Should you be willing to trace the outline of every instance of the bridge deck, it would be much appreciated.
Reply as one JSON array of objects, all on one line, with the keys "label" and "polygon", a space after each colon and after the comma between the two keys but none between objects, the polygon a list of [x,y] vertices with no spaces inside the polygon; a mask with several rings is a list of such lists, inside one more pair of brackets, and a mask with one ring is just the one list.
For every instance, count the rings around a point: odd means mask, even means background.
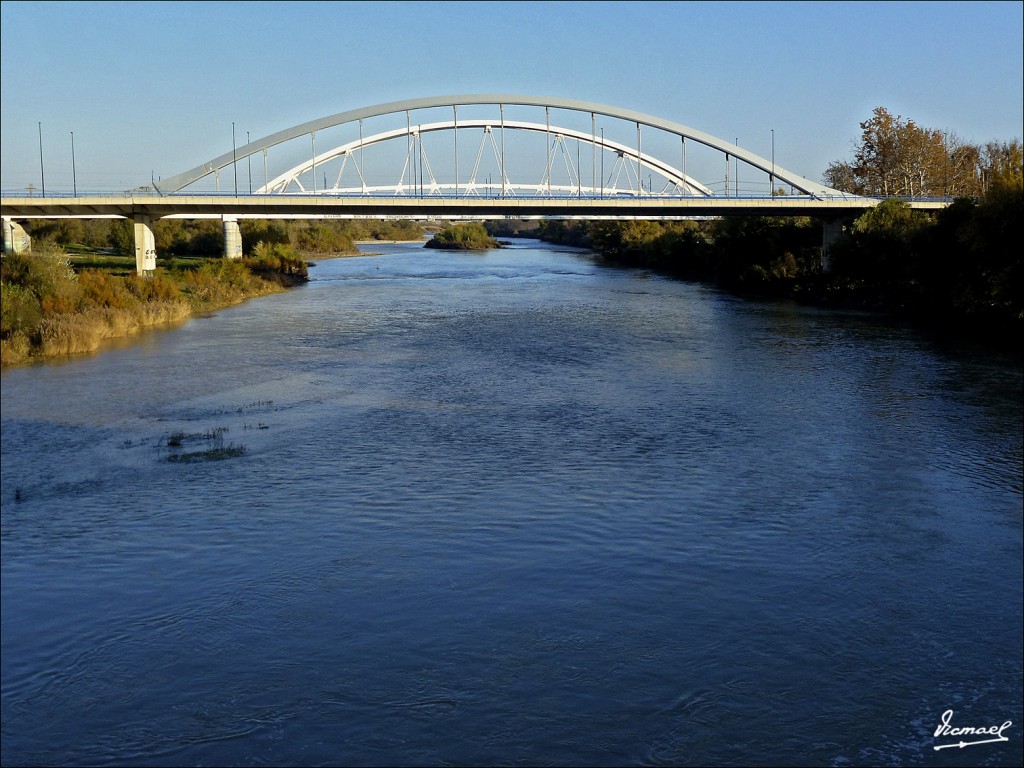
[{"label": "bridge deck", "polygon": [[[133,217],[218,218],[225,216],[243,218],[397,218],[428,219],[463,218],[493,219],[497,218],[664,219],[687,217],[742,215],[835,217],[858,214],[878,204],[880,199],[857,197],[823,199],[808,197],[740,198],[657,197],[647,198],[516,198],[480,197],[476,198],[371,196],[344,197],[324,195],[275,195],[253,196],[199,195],[173,196],[0,197],[0,216],[13,219]],[[914,209],[938,210],[950,204],[947,200],[908,201]]]}]

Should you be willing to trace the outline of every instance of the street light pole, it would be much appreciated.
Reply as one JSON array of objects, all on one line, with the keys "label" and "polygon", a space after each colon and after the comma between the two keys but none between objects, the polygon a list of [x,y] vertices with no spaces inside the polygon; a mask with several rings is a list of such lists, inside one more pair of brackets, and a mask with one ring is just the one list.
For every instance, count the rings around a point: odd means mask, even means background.
[{"label": "street light pole", "polygon": [[70,132],[71,140],[72,166],[73,168],[73,195],[77,198],[77,187],[76,174],[75,157],[74,136],[73,131]]},{"label": "street light pole", "polygon": [[235,123],[233,120],[232,125],[232,135],[233,157],[234,185],[234,193],[237,198],[238,193],[237,170],[236,144],[235,133]]},{"label": "street light pole", "polygon": [[41,122],[38,123],[39,139],[40,169],[41,179],[42,196],[45,197],[45,176],[44,172],[43,149],[42,143]]},{"label": "street light pole", "polygon": [[[252,195],[252,188],[251,165],[251,152],[247,157],[248,172],[249,184],[249,194]],[[247,146],[250,142],[250,133],[251,132],[247,131]]]},{"label": "street light pole", "polygon": [[638,183],[637,192],[638,200],[641,196],[642,192],[642,181],[641,177],[642,169],[642,157],[641,134],[640,122],[637,122],[637,146],[638,150],[637,161],[637,177]]}]

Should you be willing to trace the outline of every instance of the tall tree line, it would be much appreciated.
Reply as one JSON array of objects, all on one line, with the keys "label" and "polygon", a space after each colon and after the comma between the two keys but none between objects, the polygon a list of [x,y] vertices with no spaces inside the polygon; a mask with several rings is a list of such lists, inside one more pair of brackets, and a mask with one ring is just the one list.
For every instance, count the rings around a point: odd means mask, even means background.
[{"label": "tall tree line", "polygon": [[1023,153],[1021,141],[1017,139],[1006,142],[990,141],[980,146],[965,142],[954,133],[923,127],[912,120],[893,115],[883,107],[873,109],[872,117],[860,124],[861,135],[854,143],[854,158],[849,161],[836,161],[829,165],[824,175],[824,182],[840,190],[860,195],[914,197],[981,197],[995,184],[1011,182],[1014,176],[1019,177]]}]

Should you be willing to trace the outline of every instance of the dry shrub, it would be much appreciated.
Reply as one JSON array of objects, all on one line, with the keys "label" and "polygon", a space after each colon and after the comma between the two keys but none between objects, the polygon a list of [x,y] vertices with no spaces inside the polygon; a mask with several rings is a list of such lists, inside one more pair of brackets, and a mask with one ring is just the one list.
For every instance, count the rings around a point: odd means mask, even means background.
[{"label": "dry shrub", "polygon": [[104,340],[132,335],[146,328],[181,321],[189,316],[191,308],[184,302],[156,301],[134,308],[93,307],[72,315],[51,315],[43,317],[38,326],[38,354],[44,356],[77,354],[95,351]]},{"label": "dry shrub", "polygon": [[178,300],[182,298],[181,285],[168,277],[162,270],[157,270],[153,275],[145,277],[135,274],[125,278],[125,283],[128,290],[141,301],[145,302],[168,301]]},{"label": "dry shrub", "polygon": [[153,326],[177,322],[186,319],[191,313],[189,305],[183,301],[149,301],[141,307],[141,325],[146,326]]},{"label": "dry shrub", "polygon": [[201,267],[187,274],[185,278],[185,291],[194,307],[198,309],[205,309],[217,306],[226,306],[240,302],[247,298],[268,293],[276,288],[253,274],[240,260],[222,259],[208,262]]},{"label": "dry shrub", "polygon": [[24,362],[28,360],[32,350],[29,338],[22,331],[16,331],[7,337],[0,340],[0,365],[4,366],[13,365]]},{"label": "dry shrub", "polygon": [[140,300],[128,288],[125,280],[109,273],[93,269],[86,269],[80,274],[78,281],[80,292],[80,307],[84,309],[95,307],[107,307],[121,309],[128,309],[138,306]]},{"label": "dry shrub", "polygon": [[185,290],[194,304],[201,305],[212,302],[219,290],[216,278],[210,271],[204,267],[187,273],[185,277]]},{"label": "dry shrub", "polygon": [[37,327],[39,352],[44,356],[73,354],[94,351],[102,340],[108,337],[108,326],[104,321],[102,309],[93,309],[71,315],[52,315],[44,316]]},{"label": "dry shrub", "polygon": [[77,297],[65,295],[52,295],[43,297],[40,303],[43,315],[54,314],[71,313],[75,311],[78,303]]},{"label": "dry shrub", "polygon": [[142,318],[143,314],[140,308],[134,308],[126,310],[113,308],[102,308],[96,312],[97,319],[101,321],[105,328],[101,327],[102,339],[132,335],[142,329],[143,325]]}]

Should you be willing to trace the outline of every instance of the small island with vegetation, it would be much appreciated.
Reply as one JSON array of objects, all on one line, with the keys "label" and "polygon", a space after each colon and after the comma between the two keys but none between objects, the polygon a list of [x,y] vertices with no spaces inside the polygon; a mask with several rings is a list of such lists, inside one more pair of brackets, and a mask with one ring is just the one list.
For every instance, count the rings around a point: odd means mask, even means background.
[{"label": "small island with vegetation", "polygon": [[501,247],[501,243],[492,238],[483,224],[476,222],[453,224],[445,227],[434,235],[424,246],[428,248],[455,250],[469,250],[476,251],[492,249]]}]

